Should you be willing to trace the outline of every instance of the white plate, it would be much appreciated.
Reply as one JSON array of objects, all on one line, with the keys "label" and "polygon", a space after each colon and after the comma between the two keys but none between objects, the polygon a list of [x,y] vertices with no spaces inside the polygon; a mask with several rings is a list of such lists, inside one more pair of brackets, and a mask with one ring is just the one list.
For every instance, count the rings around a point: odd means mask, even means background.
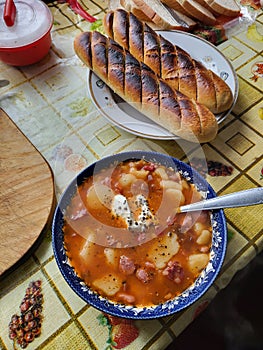
[{"label": "white plate", "polygon": [[[118,96],[91,71],[89,69],[88,74],[88,87],[91,98],[101,113],[111,122],[124,130],[133,134],[147,138],[158,139],[178,139],[178,137],[163,128],[136,110],[130,105],[125,102]],[[226,57],[213,45],[203,39],[191,34],[178,31],[159,31],[158,33],[171,42],[180,47],[189,53],[191,57],[203,63],[206,68],[210,69],[227,82],[233,94],[233,104],[229,110],[216,116],[218,123],[220,123],[228,116],[235,104],[238,94],[238,82],[236,74],[232,66]]]}]

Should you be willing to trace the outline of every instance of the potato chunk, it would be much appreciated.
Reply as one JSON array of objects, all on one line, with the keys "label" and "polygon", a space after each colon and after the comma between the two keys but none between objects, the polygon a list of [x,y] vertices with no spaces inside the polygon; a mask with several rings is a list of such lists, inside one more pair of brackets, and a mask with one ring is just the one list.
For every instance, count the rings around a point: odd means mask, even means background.
[{"label": "potato chunk", "polygon": [[108,187],[104,185],[100,184],[94,184],[94,185],[90,187],[87,193],[86,200],[88,209],[92,209],[96,210],[98,209],[102,209],[105,207],[109,208],[113,198],[114,194],[112,190]]},{"label": "potato chunk", "polygon": [[199,273],[205,268],[208,263],[209,259],[209,255],[207,254],[199,253],[201,254],[194,254],[189,256],[188,265],[190,270],[195,274]]},{"label": "potato chunk", "polygon": [[98,279],[93,282],[93,285],[95,288],[100,290],[108,296],[112,296],[116,294],[120,289],[122,285],[122,281],[117,275],[113,274],[108,274],[110,275],[106,275]]},{"label": "potato chunk", "polygon": [[125,187],[131,186],[132,183],[137,179],[135,175],[128,173],[123,173],[119,179],[119,183],[122,187],[126,188]]},{"label": "potato chunk", "polygon": [[145,180],[147,177],[149,173],[149,171],[143,169],[139,170],[137,170],[133,168],[132,170],[131,168],[131,174],[134,175],[137,179],[141,179]]},{"label": "potato chunk", "polygon": [[170,202],[169,206],[171,205],[172,207],[177,208],[185,203],[185,198],[183,194],[180,190],[173,188],[168,188],[165,192],[164,197],[165,195],[164,200]]},{"label": "potato chunk", "polygon": [[163,180],[168,180],[168,175],[163,167],[158,167],[155,169],[155,173],[159,175]]},{"label": "potato chunk", "polygon": [[82,246],[80,250],[79,255],[87,264],[92,258],[93,253],[92,252],[95,245],[95,244],[88,239],[87,239]]},{"label": "potato chunk", "polygon": [[194,231],[199,235],[201,234],[205,227],[203,223],[199,222],[196,222],[193,227]]},{"label": "potato chunk", "polygon": [[209,230],[206,229],[202,230],[202,231],[200,235],[197,239],[197,244],[201,245],[208,244],[211,238],[211,232]]},{"label": "potato chunk", "polygon": [[182,187],[181,183],[170,180],[162,180],[160,184],[161,184],[161,186],[165,189],[173,189],[171,188],[178,190],[178,191],[182,191]]},{"label": "potato chunk", "polygon": [[110,248],[108,247],[104,249],[104,253],[106,258],[107,263],[112,266],[118,266],[119,256],[116,249]]},{"label": "potato chunk", "polygon": [[157,268],[157,269],[161,269],[165,267],[168,262],[178,251],[180,246],[177,240],[177,235],[174,233],[169,232],[165,235],[159,238],[159,239],[151,248],[148,253],[148,259],[152,262],[154,263]]}]

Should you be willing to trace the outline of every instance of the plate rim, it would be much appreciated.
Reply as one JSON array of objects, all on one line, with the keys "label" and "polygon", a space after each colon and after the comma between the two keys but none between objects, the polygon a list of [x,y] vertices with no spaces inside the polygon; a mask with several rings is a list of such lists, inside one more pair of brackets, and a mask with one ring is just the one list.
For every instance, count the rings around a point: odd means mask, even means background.
[{"label": "plate rim", "polygon": [[[142,132],[138,131],[135,131],[135,130],[123,125],[122,123],[119,123],[114,119],[106,113],[103,106],[100,105],[94,95],[94,92],[92,88],[92,77],[96,75],[97,79],[102,81],[92,70],[88,69],[88,88],[89,96],[91,97],[92,101],[100,113],[109,121],[114,125],[120,128],[125,131],[130,133],[136,136],[138,136],[150,139],[161,140],[172,140],[179,139],[179,137],[170,133],[166,130],[164,128],[164,130],[171,135],[164,136],[166,135],[163,135],[155,136],[150,134],[146,134]],[[108,90],[110,95],[112,96],[113,91],[103,82]],[[115,102],[113,96],[112,99],[113,100],[116,107],[120,110],[121,110]],[[162,127],[152,121],[153,124],[156,124],[156,126],[162,128]],[[126,112],[122,111],[122,113],[128,114]],[[126,101],[123,102],[128,104]],[[146,115],[145,118],[147,118]]]}]

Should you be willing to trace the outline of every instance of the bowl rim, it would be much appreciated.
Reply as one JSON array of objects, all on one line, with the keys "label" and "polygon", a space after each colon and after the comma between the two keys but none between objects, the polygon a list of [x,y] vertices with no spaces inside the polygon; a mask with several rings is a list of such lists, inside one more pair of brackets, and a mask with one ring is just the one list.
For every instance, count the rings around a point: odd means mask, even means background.
[{"label": "bowl rim", "polygon": [[214,282],[222,266],[225,257],[227,241],[227,229],[226,220],[223,209],[214,210],[211,215],[213,229],[212,246],[209,263],[192,285],[178,296],[161,304],[151,306],[141,307],[129,306],[113,302],[91,290],[75,272],[68,259],[64,246],[62,226],[63,222],[63,212],[69,203],[77,188],[94,170],[94,167],[98,164],[104,167],[111,164],[115,161],[119,162],[123,160],[134,159],[143,159],[159,163],[164,165],[171,164],[189,181],[193,183],[193,178],[195,179],[194,183],[199,190],[203,191],[206,189],[207,198],[217,196],[211,185],[194,169],[189,165],[180,160],[169,155],[150,151],[127,151],[104,157],[88,166],[75,176],[62,194],[55,210],[52,225],[52,246],[56,262],[65,280],[74,292],[87,303],[97,309],[108,314],[118,317],[134,319],[152,319],[169,316],[186,308],[199,299],[211,286]]}]

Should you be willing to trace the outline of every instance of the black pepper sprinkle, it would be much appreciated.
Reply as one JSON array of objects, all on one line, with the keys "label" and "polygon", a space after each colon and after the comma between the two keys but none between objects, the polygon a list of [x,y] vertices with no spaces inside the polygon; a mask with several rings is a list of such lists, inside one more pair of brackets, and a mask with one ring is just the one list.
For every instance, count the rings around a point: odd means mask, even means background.
[{"label": "black pepper sprinkle", "polygon": [[40,280],[36,280],[38,281],[31,282],[26,290],[25,295],[20,305],[20,310],[21,314],[19,315],[16,314],[12,316],[9,325],[9,337],[14,343],[14,348],[16,348],[15,343],[16,343],[22,348],[26,348],[36,337],[40,335],[41,331],[42,315],[42,310],[43,298],[41,284],[42,284]]}]

